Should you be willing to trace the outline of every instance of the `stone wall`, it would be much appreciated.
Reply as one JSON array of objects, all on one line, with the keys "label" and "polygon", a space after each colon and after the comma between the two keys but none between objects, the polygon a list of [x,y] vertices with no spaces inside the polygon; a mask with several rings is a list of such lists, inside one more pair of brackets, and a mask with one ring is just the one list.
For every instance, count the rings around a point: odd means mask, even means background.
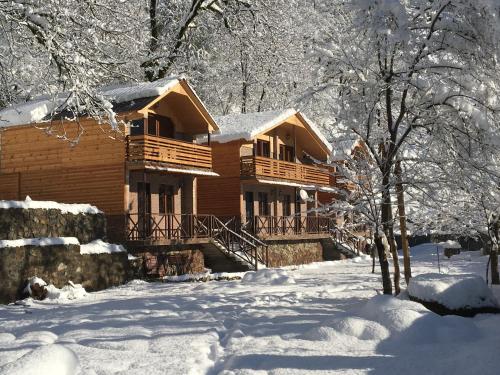
[{"label": "stone wall", "polygon": [[154,246],[134,251],[134,256],[138,258],[134,267],[134,276],[140,278],[156,278],[161,277],[204,272],[205,268],[204,259],[204,255],[200,249],[193,245],[186,246],[178,245],[170,246]]},{"label": "stone wall", "polygon": [[56,209],[32,209],[10,208],[8,209],[0,209],[0,239],[5,240],[12,240],[22,238],[51,237],[76,237],[82,243],[87,243],[97,239],[106,237],[106,220],[103,214],[81,214],[61,213],[61,211]]},{"label": "stone wall", "polygon": [[130,272],[127,253],[100,254],[90,255],[81,255],[79,245],[54,245],[52,246],[27,246],[11,248],[0,248],[0,274],[2,278],[0,284],[0,302],[5,303],[13,301],[21,296],[22,291],[28,278],[34,276],[38,276],[48,283],[60,288],[70,281],[81,284],[89,291],[99,290],[122,284],[130,278]]},{"label": "stone wall", "polygon": [[[279,267],[284,266],[304,264],[323,261],[323,249],[320,240],[310,240],[302,239],[300,240],[269,240],[265,242],[268,244],[268,257],[270,267]],[[263,252],[263,248],[259,251]]]}]

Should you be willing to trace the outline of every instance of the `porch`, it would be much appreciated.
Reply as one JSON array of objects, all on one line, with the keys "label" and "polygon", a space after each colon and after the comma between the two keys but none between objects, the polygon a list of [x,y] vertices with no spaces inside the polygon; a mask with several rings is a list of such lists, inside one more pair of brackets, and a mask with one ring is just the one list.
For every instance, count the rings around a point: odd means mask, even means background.
[{"label": "porch", "polygon": [[213,215],[178,214],[146,213],[147,214],[130,213],[126,215],[127,220],[126,237],[128,241],[136,241],[166,244],[178,242],[190,242],[205,243],[218,236],[224,227],[236,233],[244,232],[263,239],[271,238],[277,236],[309,238],[331,236],[336,229],[335,219],[331,218],[315,216],[255,216],[250,220],[244,220],[240,217],[217,217]]}]

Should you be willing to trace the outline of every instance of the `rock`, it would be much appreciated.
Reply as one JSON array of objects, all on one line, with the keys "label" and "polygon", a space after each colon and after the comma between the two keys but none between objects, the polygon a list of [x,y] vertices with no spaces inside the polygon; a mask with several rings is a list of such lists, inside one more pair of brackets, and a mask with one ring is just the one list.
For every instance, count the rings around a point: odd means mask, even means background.
[{"label": "rock", "polygon": [[46,296],[48,295],[47,284],[43,279],[36,277],[31,277],[31,278],[27,280],[27,284],[24,290],[28,295],[34,299],[39,300],[43,300],[48,297]]}]

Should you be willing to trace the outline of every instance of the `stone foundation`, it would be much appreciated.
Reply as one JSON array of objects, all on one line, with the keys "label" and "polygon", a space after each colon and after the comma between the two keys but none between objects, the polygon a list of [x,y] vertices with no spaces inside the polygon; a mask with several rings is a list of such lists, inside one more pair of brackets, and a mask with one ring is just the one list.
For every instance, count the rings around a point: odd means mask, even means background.
[{"label": "stone foundation", "polygon": [[55,245],[51,246],[28,246],[12,248],[0,248],[0,273],[2,277],[0,287],[0,303],[11,302],[19,298],[28,278],[34,276],[38,276],[48,283],[60,288],[70,281],[81,284],[89,291],[99,290],[122,284],[130,278],[129,264],[126,253],[101,254],[89,255],[81,255],[79,245]]},{"label": "stone foundation", "polygon": [[12,240],[22,238],[51,237],[76,237],[82,243],[87,243],[100,238],[105,238],[106,234],[106,220],[104,214],[81,214],[61,213],[61,211],[56,209],[32,209],[11,208],[7,209],[0,209],[0,239],[5,240]]},{"label": "stone foundation", "polygon": [[169,246],[145,246],[137,249],[133,249],[132,253],[138,258],[135,262],[134,271],[134,276],[141,278],[154,278],[179,275],[189,273],[197,273],[204,272],[205,268],[203,253],[197,245],[171,245]]},{"label": "stone foundation", "polygon": [[[323,261],[323,249],[320,240],[310,240],[303,239],[299,240],[267,240],[268,248],[268,255],[269,267],[279,267],[293,265],[297,265]],[[265,250],[261,249],[262,253]]]}]

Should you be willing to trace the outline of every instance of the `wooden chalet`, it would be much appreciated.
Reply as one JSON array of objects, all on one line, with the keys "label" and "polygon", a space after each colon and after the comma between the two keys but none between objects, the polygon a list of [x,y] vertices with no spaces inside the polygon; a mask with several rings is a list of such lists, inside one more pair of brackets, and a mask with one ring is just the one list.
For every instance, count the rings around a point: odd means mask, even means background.
[{"label": "wooden chalet", "polygon": [[[107,125],[101,125],[93,118],[80,115],[77,122],[67,120],[68,113],[57,113],[57,107],[65,98],[40,99],[8,108],[0,112],[0,199],[23,199],[27,195],[36,200],[51,200],[70,203],[83,202],[95,205],[104,211],[108,220],[108,236],[115,241],[138,241],[162,239],[168,242],[193,237],[197,210],[197,177],[216,175],[213,171],[211,146],[196,143],[197,137],[219,130],[216,123],[186,80],[174,78],[148,83],[103,88],[102,93],[112,104],[118,118],[128,124],[113,130]],[[61,138],[70,139],[79,138],[78,144],[73,147]],[[80,137],[79,129],[84,129]]]},{"label": "wooden chalet", "polygon": [[303,238],[308,235],[329,235],[332,229],[333,220],[319,215],[314,211],[318,206],[318,192],[332,192],[330,173],[328,169],[317,165],[317,161],[326,162],[332,150],[329,143],[314,124],[301,113],[293,109],[247,114],[233,114],[215,118],[221,130],[211,135],[211,144],[213,156],[213,169],[220,177],[200,177],[198,183],[198,212],[205,214],[211,213],[219,217],[236,217],[238,225],[261,238]]}]

